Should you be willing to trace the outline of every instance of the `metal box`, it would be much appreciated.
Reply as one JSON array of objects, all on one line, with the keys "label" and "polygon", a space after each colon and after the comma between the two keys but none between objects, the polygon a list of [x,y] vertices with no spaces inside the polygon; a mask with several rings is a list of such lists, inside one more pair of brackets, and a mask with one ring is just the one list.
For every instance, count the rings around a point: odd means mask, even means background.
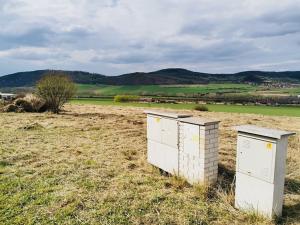
[{"label": "metal box", "polygon": [[236,177],[235,204],[236,207],[246,210],[252,210],[270,217],[274,215],[280,216],[282,212],[284,184],[288,136],[292,135],[295,133],[283,131],[263,128],[251,125],[237,126],[236,129],[238,131],[237,148]]},{"label": "metal box", "polygon": [[147,114],[147,130],[148,150],[147,154],[148,162],[156,166],[169,173],[174,174],[178,174],[179,167],[179,163],[178,136],[178,118],[183,118],[188,117],[191,115],[183,114],[178,114],[170,113],[159,111],[145,111]]},{"label": "metal box", "polygon": [[147,128],[148,150],[147,156],[148,162],[161,169],[169,173],[179,175],[185,177],[189,183],[211,183],[217,181],[218,163],[218,125],[219,121],[209,120],[191,117],[190,115],[169,113],[158,111],[145,111],[147,114]]}]

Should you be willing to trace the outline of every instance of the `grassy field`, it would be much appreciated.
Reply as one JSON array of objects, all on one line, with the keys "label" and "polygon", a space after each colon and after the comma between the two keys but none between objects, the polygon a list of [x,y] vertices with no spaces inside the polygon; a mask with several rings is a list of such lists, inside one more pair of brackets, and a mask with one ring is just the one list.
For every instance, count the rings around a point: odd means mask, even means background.
[{"label": "grassy field", "polygon": [[78,84],[78,95],[85,96],[91,96],[89,95],[98,96],[112,96],[121,94],[134,95],[150,95],[173,96],[187,96],[196,94],[211,93],[223,92],[224,93],[239,93],[248,92],[256,90],[255,86],[244,84],[219,84],[197,85],[148,85],[122,86],[100,85],[90,85]]},{"label": "grassy field", "polygon": [[130,86],[126,85],[122,86],[102,85],[93,85],[79,84],[77,85],[78,91],[78,95],[83,96],[112,96],[121,94],[134,95],[140,95],[173,96],[191,96],[199,94],[218,93],[241,93],[254,95],[277,96],[275,95],[282,96],[296,95],[300,94],[300,87],[286,88],[278,89],[274,89],[265,90],[265,87],[245,84],[240,84],[226,83],[224,84],[219,84],[197,85],[140,85]]},{"label": "grassy field", "polygon": [[[218,184],[208,189],[200,185],[190,186],[182,178],[163,176],[158,170],[146,162],[146,120],[142,108],[88,105],[68,105],[62,115],[19,113],[1,113],[0,121],[0,224],[160,224],[300,224],[300,172],[300,118],[278,117],[238,114],[206,112],[184,111],[192,114],[221,120],[220,128],[219,171]],[[277,220],[269,220],[255,214],[242,212],[234,208],[234,185],[233,177],[235,165],[236,133],[229,127],[247,123],[299,132],[289,140],[285,194],[283,217]]]},{"label": "grassy field", "polygon": [[[206,105],[210,111],[217,112],[245,113],[256,114],[268,115],[279,116],[285,116],[300,117],[300,107],[288,106],[273,107],[269,106],[254,106],[232,105],[225,105],[209,104],[211,105]],[[81,99],[75,99],[70,102],[76,104],[81,104],[104,105],[128,106],[143,107],[154,107],[161,108],[182,109],[193,109],[197,105],[195,104],[181,103],[177,104],[159,103],[118,103],[111,101],[113,100],[106,99],[86,98]]]}]

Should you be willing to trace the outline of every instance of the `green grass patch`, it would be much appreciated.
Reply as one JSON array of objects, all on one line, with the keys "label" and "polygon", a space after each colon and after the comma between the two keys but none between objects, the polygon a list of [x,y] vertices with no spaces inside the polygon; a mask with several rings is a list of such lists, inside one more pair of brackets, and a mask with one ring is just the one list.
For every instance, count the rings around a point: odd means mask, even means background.
[{"label": "green grass patch", "polygon": [[[207,104],[207,106],[209,111],[217,112],[240,113],[260,114],[264,115],[277,116],[285,116],[300,117],[300,107],[298,106],[255,106],[233,105],[211,104]],[[106,105],[126,106],[141,107],[150,107],[159,108],[182,109],[187,109],[192,110],[198,105],[193,103],[181,103],[177,104],[163,103],[147,103],[129,102],[125,103],[115,102],[111,100],[107,99],[87,98],[83,98],[81,99],[75,99],[70,102],[73,104],[83,104]]]},{"label": "green grass patch", "polygon": [[126,95],[141,95],[145,96],[149,95],[172,96],[191,96],[199,94],[216,93],[242,93],[246,92],[255,91],[256,87],[251,85],[245,84],[238,84],[227,83],[223,84],[219,84],[197,85],[125,85],[121,86],[103,85],[95,85],[79,84],[77,85],[78,91],[78,95],[83,96],[103,96]]},{"label": "green grass patch", "polygon": [[139,96],[125,95],[118,95],[114,96],[114,102],[131,102],[138,101],[140,97]]}]

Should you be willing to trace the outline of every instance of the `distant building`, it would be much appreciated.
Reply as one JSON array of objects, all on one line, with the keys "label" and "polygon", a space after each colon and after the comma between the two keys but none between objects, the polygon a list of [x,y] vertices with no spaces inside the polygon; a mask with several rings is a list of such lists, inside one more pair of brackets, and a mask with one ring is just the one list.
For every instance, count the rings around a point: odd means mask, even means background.
[{"label": "distant building", "polygon": [[0,99],[7,100],[11,100],[15,98],[17,96],[15,94],[9,93],[1,93],[0,91]]}]

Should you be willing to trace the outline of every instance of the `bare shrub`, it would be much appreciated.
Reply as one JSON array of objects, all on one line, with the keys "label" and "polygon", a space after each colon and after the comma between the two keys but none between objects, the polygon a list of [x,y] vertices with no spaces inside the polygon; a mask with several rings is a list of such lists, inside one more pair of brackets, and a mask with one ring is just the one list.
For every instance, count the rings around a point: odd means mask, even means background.
[{"label": "bare shrub", "polygon": [[58,73],[50,72],[46,74],[45,74],[37,84],[36,87],[37,91],[37,95],[42,99],[44,100],[49,110],[54,113],[58,114],[63,106],[69,99],[73,97],[76,91],[76,86],[68,76],[62,73]]},{"label": "bare shrub", "polygon": [[208,107],[204,105],[196,105],[194,108],[194,110],[201,111],[209,111]]},{"label": "bare shrub", "polygon": [[117,95],[114,97],[114,101],[117,102],[128,102],[139,101],[140,97],[139,96],[129,95]]}]

